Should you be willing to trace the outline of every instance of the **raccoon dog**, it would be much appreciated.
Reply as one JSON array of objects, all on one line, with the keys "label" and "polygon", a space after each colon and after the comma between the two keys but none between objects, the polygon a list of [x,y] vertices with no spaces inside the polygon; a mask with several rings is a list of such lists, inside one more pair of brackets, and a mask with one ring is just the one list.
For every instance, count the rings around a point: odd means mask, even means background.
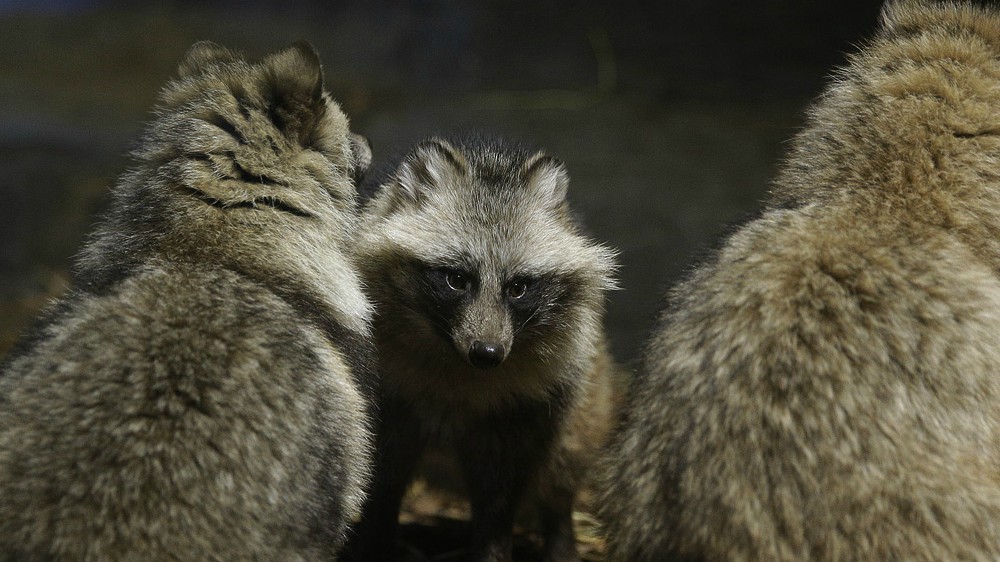
[{"label": "raccoon dog", "polygon": [[627,420],[614,442],[604,511],[613,560],[1000,560],[1000,213],[1000,13],[960,4],[900,2],[885,7],[881,31],[844,69],[812,110],[807,128],[798,136],[762,215],[731,236],[719,252],[672,292],[661,326],[649,344],[645,370],[629,398]]},{"label": "raccoon dog", "polygon": [[[431,140],[418,144],[367,204],[358,243],[359,264],[377,310],[375,325],[380,381],[376,473],[371,499],[365,508],[355,554],[358,560],[392,560],[400,501],[425,446],[450,447],[464,475],[472,507],[471,556],[473,560],[509,560],[514,510],[544,463],[587,453],[560,448],[567,455],[550,456],[566,416],[609,377],[602,325],[605,291],[613,285],[614,252],[582,236],[566,205],[568,177],[563,164],[541,152],[532,154],[498,139]],[[575,557],[569,519],[572,493],[561,508],[551,500],[550,521],[557,537],[551,542],[559,556]],[[560,490],[577,485],[568,480],[551,484]]]},{"label": "raccoon dog", "polygon": [[161,95],[157,114],[135,154],[138,166],[116,183],[109,215],[81,254],[74,286],[7,362],[0,379],[0,559],[24,561],[191,560],[313,560],[332,557],[340,545],[346,522],[358,513],[368,475],[372,444],[362,383],[374,369],[369,305],[343,248],[357,223],[353,179],[371,160],[364,140],[349,133],[347,118],[323,90],[319,58],[308,44],[299,44],[253,63],[209,42],[194,45]]}]

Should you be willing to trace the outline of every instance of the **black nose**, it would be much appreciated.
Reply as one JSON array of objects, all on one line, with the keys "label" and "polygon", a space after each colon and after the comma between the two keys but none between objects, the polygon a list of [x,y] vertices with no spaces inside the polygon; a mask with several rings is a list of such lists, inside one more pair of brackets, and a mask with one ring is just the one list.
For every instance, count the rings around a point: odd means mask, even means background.
[{"label": "black nose", "polygon": [[477,340],[471,346],[469,352],[469,360],[475,367],[484,369],[498,366],[505,359],[505,351],[503,346],[498,344],[488,344]]}]

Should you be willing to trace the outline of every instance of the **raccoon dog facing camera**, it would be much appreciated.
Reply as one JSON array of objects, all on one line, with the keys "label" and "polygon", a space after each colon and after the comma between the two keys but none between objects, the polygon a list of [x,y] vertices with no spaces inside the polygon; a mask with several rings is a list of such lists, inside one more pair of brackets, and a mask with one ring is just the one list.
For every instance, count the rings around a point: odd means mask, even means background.
[{"label": "raccoon dog facing camera", "polygon": [[[364,223],[358,238],[359,265],[376,308],[375,331],[379,354],[379,424],[375,483],[360,526],[355,557],[359,560],[393,560],[399,503],[425,446],[450,448],[464,476],[472,510],[471,560],[509,561],[514,513],[527,489],[535,486],[545,463],[583,460],[594,452],[589,445],[574,451],[566,443],[564,419],[583,404],[596,403],[595,418],[609,417],[607,387],[612,367],[605,346],[602,325],[605,291],[613,286],[614,252],[583,237],[566,204],[568,176],[562,163],[543,153],[530,153],[498,139],[473,138],[450,141],[432,139],[419,144],[381,186],[363,211]],[[543,479],[565,497],[547,502],[551,557],[568,560],[576,557],[569,518],[575,481],[568,475],[563,482]],[[602,428],[581,429],[596,432],[599,441]]]},{"label": "raccoon dog facing camera", "polygon": [[614,442],[604,506],[612,559],[646,562],[680,559],[716,561],[883,560],[1000,560],[1000,179],[1000,13],[995,9],[955,3],[895,2],[885,7],[881,31],[844,69],[815,106],[773,188],[762,216],[744,226],[672,293],[660,327],[651,340],[644,370],[627,402],[627,420]]},{"label": "raccoon dog facing camera", "polygon": [[0,561],[218,560],[331,560],[341,545],[346,523],[359,512],[374,445],[366,413],[366,391],[374,365],[369,306],[344,249],[357,223],[354,180],[371,158],[364,140],[350,134],[346,117],[324,90],[319,59],[310,45],[299,44],[255,62],[207,42],[194,45],[161,94],[155,117],[135,154],[136,167],[117,182],[107,218],[83,251],[71,292],[49,310],[45,319],[7,360],[0,376]]}]

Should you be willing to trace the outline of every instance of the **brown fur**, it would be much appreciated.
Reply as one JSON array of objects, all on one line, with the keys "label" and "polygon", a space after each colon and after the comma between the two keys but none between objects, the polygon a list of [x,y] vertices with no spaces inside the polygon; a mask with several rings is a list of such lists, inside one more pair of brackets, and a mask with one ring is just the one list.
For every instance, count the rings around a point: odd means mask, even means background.
[{"label": "brown fur", "polygon": [[370,435],[363,392],[371,377],[370,308],[344,249],[356,224],[353,177],[366,165],[362,139],[350,135],[346,117],[323,90],[319,59],[311,47],[302,43],[253,63],[221,47],[199,42],[162,93],[156,116],[136,153],[137,165],[114,188],[110,213],[83,252],[73,288],[8,359],[0,375],[0,561],[239,560],[303,561],[332,558],[341,545],[346,524],[359,511],[370,464]]},{"label": "brown fur", "polygon": [[549,458],[540,471],[537,488],[526,503],[530,518],[535,518],[543,533],[548,562],[564,562],[579,559],[576,550],[572,514],[575,509],[593,510],[594,506],[589,504],[589,492],[594,479],[594,468],[607,443],[614,421],[619,413],[628,374],[613,360],[606,343],[602,342],[581,391],[581,396],[568,412]]},{"label": "brown fur", "polygon": [[1000,241],[1000,13],[964,4],[900,2],[886,6],[882,31],[845,67],[811,112],[808,126],[797,138],[762,215],[731,236],[720,251],[673,291],[661,325],[650,342],[644,372],[629,397],[627,417],[610,453],[604,504],[612,560],[647,562],[680,559],[720,561],[867,560],[998,560],[1000,549]]},{"label": "brown fur", "polygon": [[[581,394],[567,413],[548,459],[540,469],[534,484],[527,492],[517,518],[518,524],[542,535],[545,560],[563,562],[580,560],[576,550],[573,516],[574,511],[594,512],[593,493],[596,466],[605,448],[616,417],[620,409],[629,374],[614,361],[606,344],[602,342],[582,385]],[[433,489],[434,495],[443,495],[450,505],[464,506],[468,492],[462,484],[462,475],[451,451],[429,447],[416,473],[426,486],[417,490]],[[419,503],[420,496],[410,495],[408,499]],[[468,515],[463,508],[456,517]]]}]

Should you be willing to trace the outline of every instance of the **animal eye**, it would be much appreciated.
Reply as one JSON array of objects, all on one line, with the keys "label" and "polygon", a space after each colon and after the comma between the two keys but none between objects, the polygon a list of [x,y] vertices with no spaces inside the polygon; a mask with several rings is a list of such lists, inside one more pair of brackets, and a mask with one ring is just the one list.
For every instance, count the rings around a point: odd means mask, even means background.
[{"label": "animal eye", "polygon": [[528,286],[526,282],[522,281],[516,281],[509,284],[507,288],[507,293],[510,298],[514,299],[518,299],[522,298],[525,294]]},{"label": "animal eye", "polygon": [[454,271],[446,272],[445,281],[449,288],[455,291],[463,292],[469,289],[469,281],[468,276],[460,272]]}]

